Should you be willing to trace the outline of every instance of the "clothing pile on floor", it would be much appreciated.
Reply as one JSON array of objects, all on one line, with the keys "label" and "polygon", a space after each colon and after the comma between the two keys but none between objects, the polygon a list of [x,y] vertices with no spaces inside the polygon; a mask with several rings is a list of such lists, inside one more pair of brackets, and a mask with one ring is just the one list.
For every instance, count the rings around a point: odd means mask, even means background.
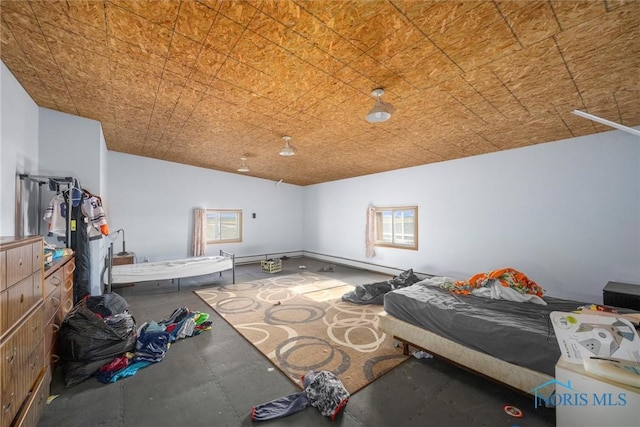
[{"label": "clothing pile on floor", "polygon": [[109,383],[133,375],[141,368],[163,360],[170,345],[180,339],[194,336],[211,329],[212,324],[207,313],[195,312],[183,307],[176,309],[169,317],[158,322],[152,321],[144,324],[136,329],[136,322],[125,299],[116,293],[111,293],[103,295],[87,297],[78,302],[66,316],[59,331],[58,352],[61,358],[64,379],[67,389],[96,374],[101,383]]},{"label": "clothing pile on floor", "polygon": [[303,385],[303,391],[284,396],[252,407],[251,416],[251,421],[265,421],[288,416],[301,411],[311,406],[317,408],[323,415],[335,420],[338,415],[347,405],[350,395],[339,378],[333,373],[329,371],[310,371],[302,377]]},{"label": "clothing pile on floor", "polygon": [[181,339],[198,335],[202,332],[211,329],[212,322],[208,319],[210,314],[199,312],[194,312],[185,307],[176,309],[168,318],[158,322],[154,321],[144,323],[138,330],[135,351],[126,353],[115,358],[110,362],[102,366],[97,374],[97,379],[103,383],[113,383],[123,378],[135,375],[137,371],[153,363],[162,362],[171,344]]}]

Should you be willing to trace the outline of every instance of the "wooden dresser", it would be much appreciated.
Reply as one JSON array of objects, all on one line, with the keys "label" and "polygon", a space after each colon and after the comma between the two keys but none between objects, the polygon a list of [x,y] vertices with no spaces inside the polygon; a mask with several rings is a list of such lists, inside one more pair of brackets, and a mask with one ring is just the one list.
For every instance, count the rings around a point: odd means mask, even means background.
[{"label": "wooden dresser", "polygon": [[75,259],[73,255],[69,255],[55,261],[45,270],[44,277],[44,300],[45,344],[45,360],[49,362],[52,372],[53,372],[59,360],[55,352],[57,339],[57,333],[66,315],[73,308],[73,292],[74,286],[73,277],[73,273],[75,269]]},{"label": "wooden dresser", "polygon": [[45,360],[45,350],[43,270],[43,241],[41,236],[35,237],[0,237],[0,421],[0,426],[36,426],[45,404],[49,391],[51,372]]}]

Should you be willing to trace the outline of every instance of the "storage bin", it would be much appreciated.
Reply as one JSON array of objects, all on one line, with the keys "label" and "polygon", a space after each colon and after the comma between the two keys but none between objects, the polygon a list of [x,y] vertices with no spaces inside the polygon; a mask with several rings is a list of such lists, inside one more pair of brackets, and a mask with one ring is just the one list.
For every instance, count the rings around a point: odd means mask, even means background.
[{"label": "storage bin", "polygon": [[269,259],[267,260],[262,260],[261,263],[261,268],[263,272],[268,273],[274,273],[281,272],[282,270],[282,261],[279,259]]}]

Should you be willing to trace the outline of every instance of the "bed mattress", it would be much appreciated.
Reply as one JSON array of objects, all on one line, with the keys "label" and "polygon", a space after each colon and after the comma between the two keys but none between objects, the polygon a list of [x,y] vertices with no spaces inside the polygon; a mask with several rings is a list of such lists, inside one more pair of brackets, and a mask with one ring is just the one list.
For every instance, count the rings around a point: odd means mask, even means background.
[{"label": "bed mattress", "polygon": [[113,266],[111,276],[111,284],[117,284],[132,283],[146,281],[174,279],[204,275],[219,272],[233,268],[233,261],[230,257],[218,256],[210,256],[206,257],[196,257],[181,259],[164,261],[121,265]]},{"label": "bed mattress", "polygon": [[[387,313],[397,318],[435,333],[457,343],[508,362],[553,376],[555,372],[555,364],[561,355],[549,316],[552,311],[571,311],[584,304],[580,302],[549,297],[543,297],[547,304],[519,303],[474,296],[459,296],[431,284],[427,281],[387,293],[384,298],[384,308]],[[438,349],[430,349],[436,354]]]}]

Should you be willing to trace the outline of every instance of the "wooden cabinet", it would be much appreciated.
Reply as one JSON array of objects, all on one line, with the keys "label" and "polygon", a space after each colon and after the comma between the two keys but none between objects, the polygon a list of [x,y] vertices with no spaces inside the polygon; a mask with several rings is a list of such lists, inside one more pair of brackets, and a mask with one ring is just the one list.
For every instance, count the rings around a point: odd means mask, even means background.
[{"label": "wooden cabinet", "polygon": [[129,253],[125,255],[114,255],[113,258],[112,265],[120,265],[133,264],[134,262],[134,255],[133,253]]},{"label": "wooden cabinet", "polygon": [[43,406],[34,400],[49,392],[50,373],[45,362],[45,346],[43,288],[43,245],[42,236],[24,238],[0,237],[0,262],[2,266],[0,275],[0,426],[36,426]]},{"label": "wooden cabinet", "polygon": [[58,358],[55,353],[57,333],[66,315],[73,308],[73,273],[75,269],[75,259],[72,254],[71,256],[66,256],[52,263],[50,267],[45,271],[44,282],[44,322],[46,334],[45,337],[45,359],[50,365],[53,371],[58,361]]}]

